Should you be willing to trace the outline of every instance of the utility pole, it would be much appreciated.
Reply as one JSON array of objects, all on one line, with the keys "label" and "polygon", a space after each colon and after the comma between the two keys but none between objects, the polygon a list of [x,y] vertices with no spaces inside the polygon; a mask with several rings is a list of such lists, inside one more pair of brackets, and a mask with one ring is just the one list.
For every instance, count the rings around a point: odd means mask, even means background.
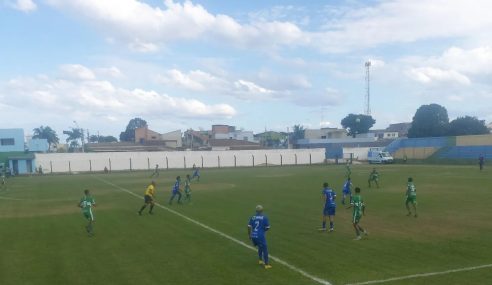
[{"label": "utility pole", "polygon": [[366,87],[365,100],[365,111],[364,109],[365,115],[371,116],[370,101],[370,69],[371,63],[372,62],[368,61],[366,62],[365,63],[365,67],[366,71],[365,78]]}]

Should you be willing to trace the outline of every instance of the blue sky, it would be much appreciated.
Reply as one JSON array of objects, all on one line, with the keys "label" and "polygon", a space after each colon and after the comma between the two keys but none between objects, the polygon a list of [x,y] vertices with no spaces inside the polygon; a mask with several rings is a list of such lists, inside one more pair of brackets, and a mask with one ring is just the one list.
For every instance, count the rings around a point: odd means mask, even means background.
[{"label": "blue sky", "polygon": [[365,88],[364,75],[364,62],[371,60],[371,109],[377,128],[384,128],[391,123],[410,121],[416,110],[422,104],[438,103],[446,107],[452,120],[458,116],[471,115],[492,122],[491,100],[492,96],[492,28],[492,1],[431,0],[329,1],[263,1],[79,0],[0,0],[0,117],[4,127],[21,127],[28,133],[41,125],[50,126],[60,134],[76,123],[95,134],[118,136],[131,118],[140,117],[147,120],[151,129],[161,132],[191,128],[209,129],[212,124],[228,124],[257,132],[268,130],[283,131],[297,123],[309,128],[340,127],[340,120],[350,113],[363,113]]}]

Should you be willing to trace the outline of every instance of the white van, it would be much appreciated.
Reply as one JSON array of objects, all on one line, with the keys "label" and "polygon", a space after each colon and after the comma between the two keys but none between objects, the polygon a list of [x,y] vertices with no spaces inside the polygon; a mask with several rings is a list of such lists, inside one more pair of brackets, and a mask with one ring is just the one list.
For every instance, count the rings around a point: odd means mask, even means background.
[{"label": "white van", "polygon": [[389,152],[383,151],[383,149],[381,148],[370,148],[368,154],[368,161],[369,163],[378,164],[382,164],[393,163],[394,161],[393,157],[391,156]]}]

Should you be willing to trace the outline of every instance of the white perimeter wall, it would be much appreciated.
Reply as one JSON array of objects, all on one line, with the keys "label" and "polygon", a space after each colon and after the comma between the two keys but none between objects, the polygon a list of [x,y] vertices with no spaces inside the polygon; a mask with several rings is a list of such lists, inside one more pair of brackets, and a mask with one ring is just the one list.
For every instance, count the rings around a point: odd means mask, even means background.
[{"label": "white perimeter wall", "polygon": [[348,158],[350,157],[350,153],[354,154],[353,155],[353,159],[356,160],[363,161],[367,161],[368,159],[368,153],[370,148],[368,147],[352,147],[354,148],[346,147],[348,148],[343,148],[343,157],[347,159]]},{"label": "white perimeter wall", "polygon": [[172,168],[176,169],[187,168],[191,168],[195,164],[199,167],[211,168],[212,167],[246,167],[255,165],[280,165],[311,164],[323,163],[325,159],[325,149],[322,148],[318,149],[298,149],[264,150],[220,151],[146,152],[118,152],[96,153],[56,153],[36,154],[36,167],[42,166],[45,173],[81,172],[90,171],[103,171],[106,166],[110,170],[138,170],[153,169],[157,163],[160,169]]}]

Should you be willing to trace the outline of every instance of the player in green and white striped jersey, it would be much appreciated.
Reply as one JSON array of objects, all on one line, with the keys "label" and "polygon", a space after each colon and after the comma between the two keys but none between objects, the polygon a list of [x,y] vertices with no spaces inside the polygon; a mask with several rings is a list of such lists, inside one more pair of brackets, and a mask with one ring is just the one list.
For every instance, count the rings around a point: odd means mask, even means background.
[{"label": "player in green and white striped jersey", "polygon": [[355,240],[360,240],[361,238],[361,233],[362,233],[366,236],[368,235],[367,231],[363,229],[360,225],[360,220],[365,213],[365,204],[363,199],[360,194],[361,190],[358,186],[355,189],[355,194],[352,198],[352,200],[350,206],[346,209],[353,208],[352,221],[356,234],[356,236]]},{"label": "player in green and white striped jersey", "polygon": [[93,236],[94,234],[93,223],[94,225],[94,215],[92,209],[96,205],[95,201],[90,194],[90,190],[86,189],[84,191],[84,197],[82,197],[78,205],[82,210],[82,212],[84,216],[88,221],[88,223],[86,227],[86,230],[89,236]]}]

